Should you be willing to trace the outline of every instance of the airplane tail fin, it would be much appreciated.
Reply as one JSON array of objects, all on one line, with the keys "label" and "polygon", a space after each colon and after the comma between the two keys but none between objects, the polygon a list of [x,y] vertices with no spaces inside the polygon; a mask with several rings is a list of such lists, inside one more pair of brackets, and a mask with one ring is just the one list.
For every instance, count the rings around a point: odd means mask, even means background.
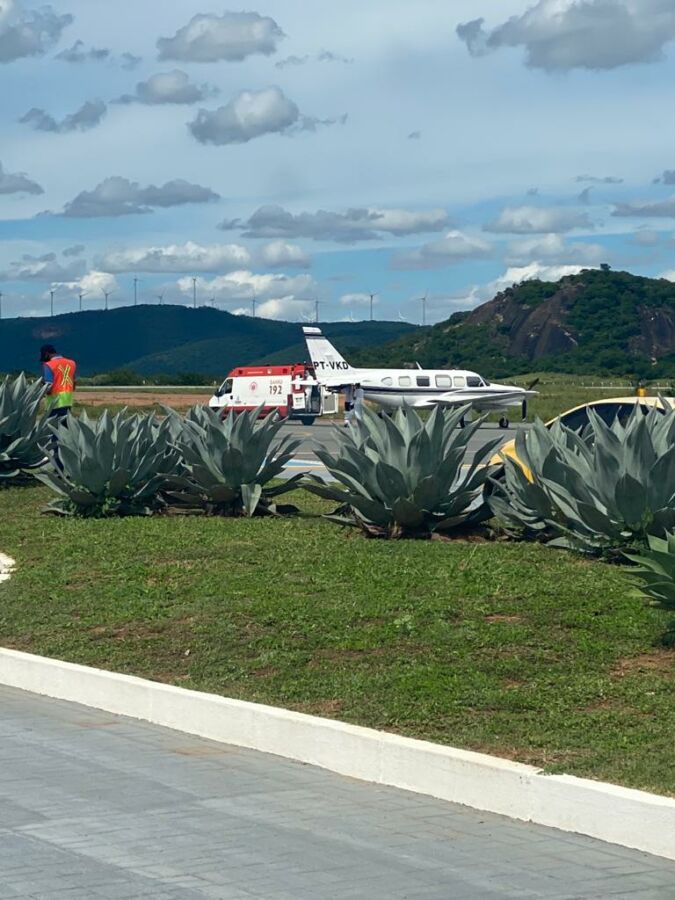
[{"label": "airplane tail fin", "polygon": [[305,326],[303,330],[310,358],[317,374],[324,374],[337,373],[353,370],[350,365],[323,334],[320,328]]}]

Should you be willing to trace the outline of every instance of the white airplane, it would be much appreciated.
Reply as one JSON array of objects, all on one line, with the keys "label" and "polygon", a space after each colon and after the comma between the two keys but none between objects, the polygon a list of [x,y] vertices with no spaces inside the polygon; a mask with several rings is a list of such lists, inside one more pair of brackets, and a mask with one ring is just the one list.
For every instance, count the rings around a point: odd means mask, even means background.
[{"label": "white airplane", "polygon": [[[458,369],[443,370],[409,369],[353,368],[322,333],[320,328],[305,326],[303,331],[317,380],[329,390],[345,392],[347,402],[352,404],[356,390],[361,389],[364,398],[386,409],[409,406],[419,409],[429,409],[438,405],[450,407],[468,405],[478,412],[505,410],[510,407],[521,407],[522,417],[526,419],[528,399],[536,395],[533,382],[527,389],[511,385],[491,383],[473,371]],[[498,422],[503,429],[508,427],[509,421],[505,413]]]}]

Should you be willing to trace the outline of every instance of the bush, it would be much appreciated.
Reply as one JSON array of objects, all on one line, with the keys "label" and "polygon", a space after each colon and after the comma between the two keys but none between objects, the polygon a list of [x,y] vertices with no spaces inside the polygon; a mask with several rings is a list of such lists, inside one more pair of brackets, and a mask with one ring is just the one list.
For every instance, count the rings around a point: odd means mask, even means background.
[{"label": "bush", "polygon": [[652,536],[648,537],[648,547],[639,555],[629,555],[628,558],[640,567],[632,571],[642,582],[640,594],[650,601],[652,605],[671,611],[675,611],[675,533],[670,532],[663,538]]},{"label": "bush", "polygon": [[433,534],[445,534],[459,528],[470,529],[485,521],[491,514],[482,496],[489,470],[485,464],[499,442],[499,438],[487,443],[477,452],[470,466],[464,466],[468,443],[483,420],[478,420],[464,429],[459,426],[468,408],[449,411],[436,407],[425,423],[413,409],[398,410],[393,417],[379,417],[366,406],[362,419],[356,421],[347,429],[336,429],[339,448],[336,456],[318,447],[315,452],[331,474],[344,488],[329,485],[316,478],[306,488],[319,496],[339,502],[340,506],[330,518],[338,523],[360,527],[367,535],[388,538],[429,537]]},{"label": "bush", "polygon": [[40,406],[47,387],[40,381],[28,382],[23,374],[15,378],[7,377],[0,385],[0,487],[15,483],[23,477],[26,472],[39,468],[46,461],[42,446],[47,441],[49,430],[46,419],[40,412]]},{"label": "bush", "polygon": [[509,528],[525,536],[538,537],[552,544],[595,554],[616,555],[622,551],[633,551],[647,547],[649,535],[663,536],[666,531],[675,529],[675,411],[652,409],[645,415],[637,405],[624,427],[618,419],[608,426],[591,408],[589,426],[583,434],[576,434],[557,421],[549,430],[538,420],[528,433],[519,430],[516,437],[516,454],[529,472],[512,460],[505,460],[505,480],[495,483],[496,489],[489,501],[496,516]]},{"label": "bush", "polygon": [[219,412],[197,405],[182,419],[175,415],[168,426],[173,431],[175,445],[179,452],[184,474],[168,479],[172,489],[167,493],[171,503],[187,511],[202,511],[208,514],[228,516],[274,514],[293,511],[292,507],[279,507],[273,501],[276,497],[294,489],[302,476],[298,475],[274,487],[267,486],[279,475],[302,441],[288,437],[278,438],[278,433],[283,423],[275,413],[259,419],[261,409],[244,411],[221,420]]},{"label": "bush", "polygon": [[123,411],[111,417],[107,411],[99,419],[90,419],[84,412],[78,417],[70,416],[64,421],[52,427],[56,440],[48,449],[51,469],[35,476],[59,495],[47,506],[47,511],[63,515],[94,517],[137,515],[148,515],[164,506],[161,492],[167,476],[175,473],[179,465],[178,452],[171,446],[169,418],[160,423],[154,416],[128,415]]}]

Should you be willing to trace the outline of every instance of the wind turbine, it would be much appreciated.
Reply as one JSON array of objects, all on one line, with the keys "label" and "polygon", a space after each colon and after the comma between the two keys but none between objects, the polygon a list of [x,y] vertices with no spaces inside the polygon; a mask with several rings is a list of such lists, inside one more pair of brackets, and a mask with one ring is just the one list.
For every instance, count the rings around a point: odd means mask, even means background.
[{"label": "wind turbine", "polygon": [[378,295],[377,292],[370,292],[369,295],[370,316],[370,320],[372,323],[373,319],[373,310],[374,298]]},{"label": "wind turbine", "polygon": [[106,311],[110,308],[108,303],[109,297],[115,292],[113,291],[107,291],[102,289],[102,292],[104,296],[105,300],[105,305],[104,307]]},{"label": "wind turbine", "polygon": [[49,291],[50,295],[50,316],[53,317],[54,315],[54,296],[59,287],[54,287]]},{"label": "wind turbine", "polygon": [[134,293],[134,306],[136,306],[138,301],[138,284],[140,283],[140,279],[138,277],[134,277],[133,281]]},{"label": "wind turbine", "polygon": [[398,320],[401,322],[406,322],[406,324],[408,320],[402,314],[399,309],[398,314]]},{"label": "wind turbine", "polygon": [[426,326],[426,313],[428,294],[428,290],[424,296],[420,298],[422,305],[422,326]]},{"label": "wind turbine", "polygon": [[82,309],[82,303],[83,297],[87,295],[88,292],[86,291],[83,292],[81,291],[78,296],[79,298],[79,310],[81,313]]},{"label": "wind turbine", "polygon": [[163,303],[164,293],[163,293],[155,295],[159,301],[159,305],[162,305]]}]

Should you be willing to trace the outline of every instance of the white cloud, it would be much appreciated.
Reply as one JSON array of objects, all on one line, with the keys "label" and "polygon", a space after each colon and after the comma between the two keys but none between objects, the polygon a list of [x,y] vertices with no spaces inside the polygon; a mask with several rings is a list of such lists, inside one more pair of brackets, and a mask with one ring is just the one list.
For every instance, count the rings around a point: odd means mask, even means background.
[{"label": "white cloud", "polygon": [[[370,295],[365,293],[346,293],[340,299],[340,304],[348,307],[355,306],[369,306],[371,301]],[[379,301],[376,295],[373,295],[373,303],[377,304]]]},{"label": "white cloud", "polygon": [[577,176],[575,180],[578,183],[601,184],[622,184],[625,179],[613,176],[595,176],[586,174]]},{"label": "white cloud", "polygon": [[523,206],[505,208],[494,222],[488,223],[483,227],[485,231],[496,233],[530,234],[545,233],[562,233],[578,228],[592,228],[593,226],[588,214],[561,207],[545,207]]},{"label": "white cloud", "polygon": [[[273,299],[257,304],[256,309],[256,317],[280,320],[297,320],[301,317],[307,317],[313,309],[313,301],[309,299],[286,297],[287,298]],[[240,307],[232,311],[237,315],[250,315],[251,310],[245,307]]]},{"label": "white cloud", "polygon": [[296,104],[287,97],[279,87],[271,87],[260,91],[242,91],[227,104],[213,111],[201,109],[189,126],[192,133],[199,142],[220,145],[236,143],[245,143],[264,134],[285,132],[300,119],[300,111]]},{"label": "white cloud", "polygon": [[7,281],[40,281],[44,282],[63,281],[79,277],[84,270],[84,261],[78,259],[63,265],[58,261],[55,253],[48,253],[41,256],[25,255],[19,260],[12,262],[7,270],[0,273],[0,279]]},{"label": "white cloud", "polygon": [[212,85],[206,84],[199,85],[191,82],[189,76],[181,70],[176,69],[168,72],[157,73],[146,80],[137,83],[134,95],[123,95],[118,102],[128,103],[135,102],[150,105],[175,104],[191,104],[202,101],[218,93],[218,89]]},{"label": "white cloud", "polygon": [[89,294],[102,294],[103,291],[114,292],[120,288],[113,274],[96,270],[92,270],[77,280],[62,282],[53,282],[54,286],[60,287],[76,293]]},{"label": "white cloud", "polygon": [[203,246],[192,242],[178,245],[144,247],[111,252],[104,255],[97,261],[97,265],[104,270],[117,273],[128,272],[213,272],[240,269],[251,264],[251,254],[245,247],[235,244],[226,244]]},{"label": "white cloud", "polygon": [[617,204],[612,214],[614,217],[657,217],[670,218],[675,217],[675,195],[665,200],[653,202],[649,201]]},{"label": "white cloud", "polygon": [[661,241],[662,235],[657,231],[650,229],[642,228],[633,233],[632,242],[637,245],[643,247],[653,247],[658,245]]},{"label": "white cloud", "polygon": [[675,38],[675,7],[670,0],[539,0],[522,14],[513,16],[491,31],[484,29],[484,19],[479,18],[458,26],[457,35],[465,42],[472,56],[482,56],[503,47],[524,47],[527,66],[550,71],[577,69],[606,70],[629,64],[654,62],[662,57],[664,47]]},{"label": "white cloud", "polygon": [[656,277],[663,279],[673,282],[675,282],[675,270],[668,270],[663,272]]},{"label": "white cloud", "polygon": [[354,59],[341,56],[330,51],[324,50],[313,56],[306,54],[302,56],[292,55],[275,63],[275,67],[278,69],[301,66],[311,62],[325,62],[347,64],[352,64]]},{"label": "white cloud", "polygon": [[488,298],[506,288],[523,281],[536,280],[555,282],[566,276],[579,274],[585,268],[590,268],[590,266],[578,265],[548,265],[538,262],[533,262],[523,266],[513,266],[508,268],[504,274],[484,287]]},{"label": "white cloud", "polygon": [[107,111],[106,103],[100,100],[87,101],[73,113],[66,116],[61,120],[57,120],[41,108],[32,108],[18,121],[30,125],[36,130],[58,133],[66,133],[78,130],[85,131],[95,127],[100,123]]},{"label": "white cloud", "polygon": [[139,184],[119,176],[112,176],[107,178],[90,191],[83,191],[64,206],[63,215],[67,217],[78,218],[113,217],[150,212],[153,207],[171,207],[191,203],[203,203],[219,199],[219,195],[207,188],[179,179],[171,181],[159,187],[152,185],[142,189]]},{"label": "white cloud", "polygon": [[87,48],[82,40],[77,40],[71,47],[63,50],[54,57],[57,60],[73,64],[79,64],[91,61],[95,62],[107,60],[110,56],[111,52],[108,48]]},{"label": "white cloud", "polygon": [[380,239],[383,235],[404,236],[420,233],[437,232],[448,226],[449,220],[446,210],[436,209],[415,211],[399,209],[354,208],[342,213],[326,211],[292,213],[277,205],[268,205],[259,208],[246,222],[235,221],[223,222],[220,226],[224,231],[240,227],[248,238],[281,238],[292,239],[303,238],[350,243],[359,241]]},{"label": "white cloud", "polygon": [[506,260],[509,264],[518,266],[527,265],[534,261],[550,264],[581,263],[598,263],[605,259],[607,255],[606,248],[598,244],[578,242],[568,244],[560,235],[551,233],[538,237],[513,242],[507,247]]},{"label": "white cloud", "polygon": [[[201,297],[214,297],[218,302],[246,304],[231,310],[239,314],[250,314],[251,310],[250,304],[255,296],[257,303],[256,314],[266,318],[295,318],[311,307],[319,287],[311,276],[306,274],[291,276],[283,274],[255,274],[248,270],[242,270],[233,272],[210,279],[199,277],[197,281],[197,290]],[[178,280],[177,287],[188,298],[192,298],[193,282],[189,276]]]},{"label": "white cloud", "polygon": [[9,63],[21,58],[43,55],[57,43],[64,29],[73,22],[73,16],[69,14],[58,14],[50,5],[35,9],[26,9],[21,0],[0,0],[0,63]]},{"label": "white cloud", "polygon": [[266,244],[261,247],[259,253],[260,260],[263,264],[274,268],[281,267],[308,268],[310,264],[310,259],[303,249],[297,245],[281,240],[277,240]]},{"label": "white cloud", "polygon": [[43,194],[44,190],[39,184],[31,179],[24,173],[10,173],[4,170],[0,162],[0,195],[5,195],[19,193],[24,193],[36,195]]},{"label": "white cloud", "polygon": [[226,12],[221,16],[210,14],[197,14],[171,38],[158,38],[159,60],[174,60],[192,62],[240,61],[253,54],[270,55],[276,51],[278,43],[285,35],[273,18],[260,16],[257,12]]},{"label": "white cloud", "polygon": [[491,255],[493,251],[492,245],[485,241],[465,234],[457,230],[451,230],[442,239],[428,243],[415,250],[404,252],[393,257],[391,266],[395,269],[429,269],[440,268],[459,263],[467,260],[485,258]]}]

